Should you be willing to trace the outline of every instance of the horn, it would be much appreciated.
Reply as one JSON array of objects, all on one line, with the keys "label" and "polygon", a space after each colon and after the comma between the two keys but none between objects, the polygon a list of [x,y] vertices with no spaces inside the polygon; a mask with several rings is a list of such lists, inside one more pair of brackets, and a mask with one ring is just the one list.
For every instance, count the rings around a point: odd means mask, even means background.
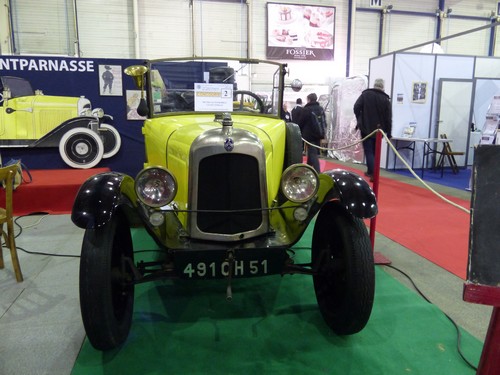
[{"label": "horn", "polygon": [[134,66],[127,67],[124,71],[124,73],[130,76],[134,79],[136,86],[141,89],[141,98],[143,98],[144,82],[144,76],[145,74],[148,70],[148,68],[142,65],[132,65]]}]

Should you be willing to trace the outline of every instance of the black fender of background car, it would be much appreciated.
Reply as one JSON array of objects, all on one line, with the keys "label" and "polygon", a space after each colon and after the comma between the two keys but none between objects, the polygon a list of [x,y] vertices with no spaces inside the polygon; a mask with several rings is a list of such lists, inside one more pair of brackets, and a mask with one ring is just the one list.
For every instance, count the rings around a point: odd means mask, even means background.
[{"label": "black fender of background car", "polygon": [[130,223],[136,223],[140,221],[138,216],[136,207],[129,197],[135,196],[133,178],[125,174],[116,172],[104,172],[93,176],[89,178],[83,183],[78,192],[73,205],[71,217],[74,224],[83,229],[96,228],[100,227],[108,223],[120,208],[123,211]]},{"label": "black fender of background car", "polygon": [[365,219],[374,217],[378,212],[376,197],[370,186],[365,180],[355,173],[353,172],[340,169],[336,169],[323,172],[334,180],[334,186],[332,190],[333,197],[329,198],[338,198],[340,202],[345,208],[349,212],[353,215],[359,218]]},{"label": "black fender of background car", "polygon": [[61,139],[66,132],[75,128],[91,128],[90,123],[93,121],[97,121],[95,117],[89,116],[80,116],[67,120],[49,132],[39,139],[30,144],[30,147],[58,147]]},{"label": "black fender of background car", "polygon": [[100,123],[104,123],[109,125],[113,125],[113,116],[106,114],[104,114],[100,121]]}]

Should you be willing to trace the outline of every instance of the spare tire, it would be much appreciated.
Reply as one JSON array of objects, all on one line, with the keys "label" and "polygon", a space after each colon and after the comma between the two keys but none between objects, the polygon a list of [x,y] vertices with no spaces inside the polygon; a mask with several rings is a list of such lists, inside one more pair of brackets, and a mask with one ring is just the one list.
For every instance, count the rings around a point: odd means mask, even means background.
[{"label": "spare tire", "polygon": [[303,147],[301,133],[300,129],[298,125],[292,122],[286,122],[286,140],[284,162],[283,170],[293,164],[302,163],[303,159],[302,155]]}]

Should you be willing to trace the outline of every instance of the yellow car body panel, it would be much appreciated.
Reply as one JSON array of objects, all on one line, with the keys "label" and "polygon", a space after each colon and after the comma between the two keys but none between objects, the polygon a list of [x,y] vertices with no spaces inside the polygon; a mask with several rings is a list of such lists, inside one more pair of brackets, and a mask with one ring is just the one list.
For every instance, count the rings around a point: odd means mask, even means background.
[{"label": "yellow car body panel", "polygon": [[[164,165],[176,176],[178,187],[177,193],[174,199],[176,204],[183,210],[189,209],[188,204],[189,154],[191,145],[196,138],[208,130],[222,127],[219,122],[214,122],[214,114],[186,114],[175,116],[167,116],[145,120],[143,128],[143,134],[145,139],[147,159],[143,167]],[[285,148],[286,128],[283,120],[270,117],[232,114],[233,127],[248,131],[256,135],[261,141],[265,150],[268,199],[268,205],[271,205],[278,192],[280,185],[281,174],[283,167]],[[186,224],[186,215],[180,214],[182,224]]]},{"label": "yellow car body panel", "polygon": [[0,109],[3,120],[0,125],[0,139],[38,139],[52,130],[68,119],[78,116],[77,109],[78,98],[48,96],[38,95],[33,97],[21,97],[8,100],[7,104],[14,112],[9,114],[5,112],[5,108]]}]

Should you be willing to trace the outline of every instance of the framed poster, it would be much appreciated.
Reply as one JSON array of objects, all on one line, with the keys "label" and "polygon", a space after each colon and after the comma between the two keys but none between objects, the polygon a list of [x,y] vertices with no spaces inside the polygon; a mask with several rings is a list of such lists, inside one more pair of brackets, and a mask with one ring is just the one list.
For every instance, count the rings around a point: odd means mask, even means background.
[{"label": "framed poster", "polygon": [[121,74],[122,68],[120,65],[99,65],[99,76],[100,96],[122,96],[123,94]]},{"label": "framed poster", "polygon": [[[144,116],[140,116],[137,112],[137,109],[140,103],[141,95],[141,90],[126,90],[126,99],[127,107],[126,105],[127,115],[127,120],[144,120],[148,117]],[[146,95],[146,93],[143,94]]]},{"label": "framed poster", "polygon": [[413,82],[413,91],[412,102],[417,103],[425,103],[426,101],[427,82]]},{"label": "framed poster", "polygon": [[333,60],[334,56],[335,32],[335,20],[336,8],[327,6],[316,6],[281,3],[267,3],[267,58],[271,60]]}]

